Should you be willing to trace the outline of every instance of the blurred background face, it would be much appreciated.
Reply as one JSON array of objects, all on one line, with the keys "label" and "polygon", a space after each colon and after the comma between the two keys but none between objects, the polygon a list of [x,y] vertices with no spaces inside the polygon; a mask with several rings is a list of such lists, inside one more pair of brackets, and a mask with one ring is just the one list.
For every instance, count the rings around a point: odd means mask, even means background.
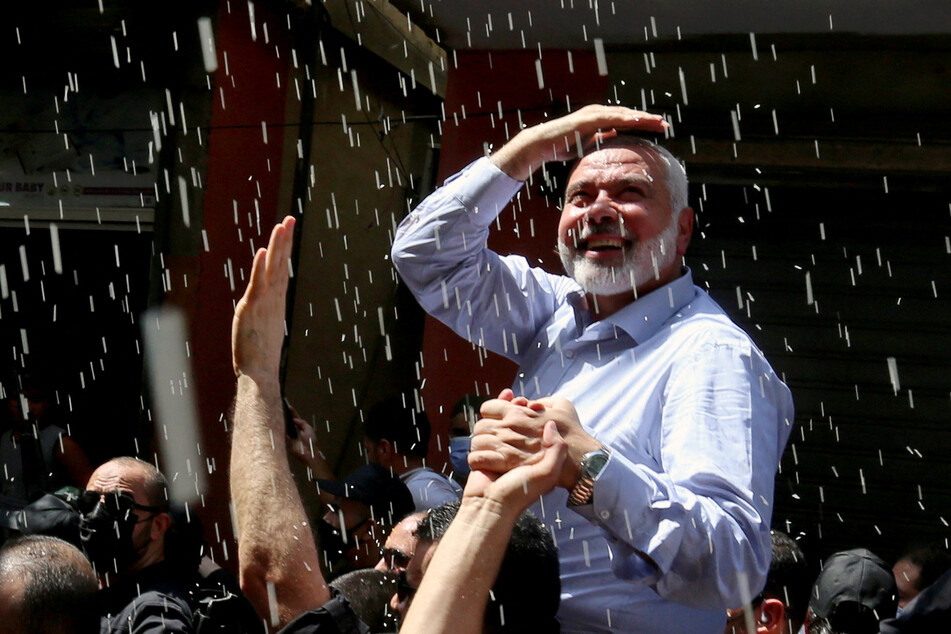
[{"label": "blurred background face", "polygon": [[369,507],[359,502],[338,496],[323,517],[323,521],[338,531],[341,539],[340,548],[345,558],[356,568],[369,568],[377,564],[381,557],[382,534],[380,528],[371,519]]},{"label": "blurred background face", "polygon": [[21,392],[27,403],[29,413],[32,418],[39,422],[42,422],[50,407],[50,403],[48,397],[43,391],[36,388],[26,388]]},{"label": "blurred background face", "polygon": [[9,414],[9,420],[16,425],[20,423],[24,420],[23,411],[18,397],[12,396],[5,400],[5,405]]},{"label": "blurred background face", "polygon": [[920,574],[921,568],[908,560],[902,559],[897,562],[893,567],[893,572],[896,582],[898,588],[899,608],[904,609],[907,604],[920,593],[917,587]]},{"label": "blurred background face", "polygon": [[370,517],[369,507],[359,502],[346,498],[336,496],[333,503],[323,517],[324,521],[337,529],[352,529]]},{"label": "blurred background face", "polygon": [[471,408],[467,408],[463,411],[458,413],[451,417],[450,422],[450,435],[453,437],[469,437],[475,424],[479,417],[478,412]]}]

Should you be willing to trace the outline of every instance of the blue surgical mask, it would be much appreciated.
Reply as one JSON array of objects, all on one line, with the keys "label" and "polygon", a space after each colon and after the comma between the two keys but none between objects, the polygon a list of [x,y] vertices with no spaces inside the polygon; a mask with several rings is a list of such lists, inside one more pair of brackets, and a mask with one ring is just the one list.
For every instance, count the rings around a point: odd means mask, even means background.
[{"label": "blue surgical mask", "polygon": [[456,476],[460,480],[464,480],[470,472],[470,468],[468,462],[468,456],[470,448],[470,437],[466,436],[450,437],[449,458]]}]

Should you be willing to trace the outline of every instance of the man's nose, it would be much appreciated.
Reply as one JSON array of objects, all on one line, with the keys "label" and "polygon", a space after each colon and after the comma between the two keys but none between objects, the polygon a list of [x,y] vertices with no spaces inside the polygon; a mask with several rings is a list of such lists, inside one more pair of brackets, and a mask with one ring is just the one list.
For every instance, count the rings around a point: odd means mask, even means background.
[{"label": "man's nose", "polygon": [[593,224],[597,225],[607,222],[617,222],[618,218],[618,212],[615,207],[613,199],[605,192],[601,191],[595,199],[585,208],[584,221],[589,224]]}]

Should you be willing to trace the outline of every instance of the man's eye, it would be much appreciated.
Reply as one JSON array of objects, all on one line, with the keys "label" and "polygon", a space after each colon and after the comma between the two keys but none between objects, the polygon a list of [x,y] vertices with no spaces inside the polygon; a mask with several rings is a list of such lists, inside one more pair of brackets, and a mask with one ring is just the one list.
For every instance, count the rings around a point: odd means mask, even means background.
[{"label": "man's eye", "polygon": [[387,567],[392,570],[397,569],[405,569],[409,562],[409,557],[403,554],[394,552],[387,552],[384,556],[386,561]]},{"label": "man's eye", "polygon": [[585,193],[579,192],[571,195],[569,199],[570,204],[577,206],[581,206],[586,205],[589,198]]}]

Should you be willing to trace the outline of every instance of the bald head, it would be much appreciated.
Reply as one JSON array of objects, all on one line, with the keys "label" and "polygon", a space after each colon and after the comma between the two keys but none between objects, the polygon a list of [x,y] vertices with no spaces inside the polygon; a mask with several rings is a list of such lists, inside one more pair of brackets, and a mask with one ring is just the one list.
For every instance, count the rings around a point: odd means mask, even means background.
[{"label": "bald head", "polygon": [[117,490],[132,493],[138,503],[160,508],[163,512],[169,510],[168,485],[165,476],[152,464],[133,457],[119,457],[106,462],[94,471],[87,485],[87,489],[102,492],[109,492]]},{"label": "bald head", "polygon": [[46,536],[29,536],[10,541],[0,549],[0,621],[0,634],[62,634],[73,633],[84,634],[98,631],[99,620],[95,608],[94,597],[99,587],[91,565],[77,548],[60,539]]}]

